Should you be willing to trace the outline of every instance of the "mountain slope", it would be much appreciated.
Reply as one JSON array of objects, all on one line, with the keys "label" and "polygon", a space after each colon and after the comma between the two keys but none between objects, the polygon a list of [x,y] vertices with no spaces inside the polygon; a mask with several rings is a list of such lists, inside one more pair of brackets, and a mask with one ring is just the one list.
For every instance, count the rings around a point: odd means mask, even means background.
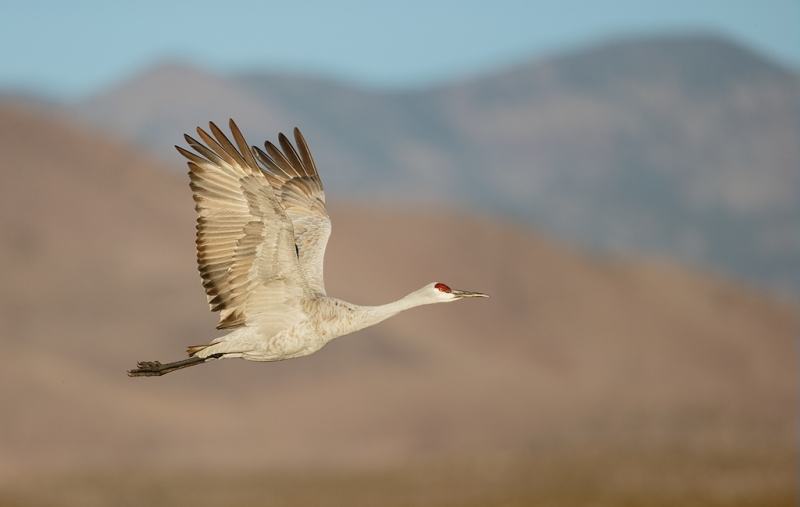
[{"label": "mountain slope", "polygon": [[496,192],[493,198],[526,212],[550,229],[577,241],[622,251],[631,250],[675,258],[786,286],[796,274],[797,169],[800,157],[797,105],[800,92],[796,76],[741,48],[718,39],[701,37],[631,41],[595,48],[440,91],[436,102],[449,102],[447,113],[460,131],[455,137],[468,140],[471,158],[488,167],[503,167],[486,175],[495,182],[483,186]]},{"label": "mountain slope", "polygon": [[733,274],[750,281],[790,291],[796,276],[797,168],[800,164],[797,76],[736,45],[719,38],[698,36],[623,41],[527,64],[476,79],[412,93],[378,93],[313,78],[257,74],[226,78],[181,66],[160,66],[78,106],[79,115],[92,124],[176,161],[170,147],[196,125],[234,117],[254,142],[275,138],[276,132],[300,125],[323,166],[336,169],[326,182],[329,192],[373,200],[458,203],[518,217],[575,243],[605,251],[657,255]]},{"label": "mountain slope", "polygon": [[153,379],[129,379],[124,372],[140,359],[180,359],[184,346],[212,339],[215,316],[209,313],[194,265],[192,200],[185,180],[123,146],[41,115],[0,103],[0,172],[5,183],[0,188],[0,319],[5,364],[0,373],[0,396],[4,409],[0,424],[0,469],[7,480],[55,471],[149,469],[219,471],[401,463],[445,456],[482,456],[505,451],[534,456],[542,446],[555,452],[585,452],[585,446],[650,453],[685,446],[712,457],[735,452],[743,464],[770,462],[781,481],[793,477],[790,455],[794,424],[796,311],[791,303],[774,300],[730,283],[660,263],[624,262],[591,258],[499,220],[443,209],[352,207],[335,200],[330,203],[333,229],[326,269],[329,293],[362,304],[387,302],[434,280],[491,294],[491,299],[415,309],[376,327],[336,341],[308,358],[263,365],[239,360],[220,361]]}]

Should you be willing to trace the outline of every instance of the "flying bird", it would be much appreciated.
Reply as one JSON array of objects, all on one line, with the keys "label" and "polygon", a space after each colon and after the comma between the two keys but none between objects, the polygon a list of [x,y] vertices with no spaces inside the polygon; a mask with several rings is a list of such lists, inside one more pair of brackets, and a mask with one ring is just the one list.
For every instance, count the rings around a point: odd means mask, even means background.
[{"label": "flying bird", "polygon": [[221,314],[217,329],[231,331],[207,344],[187,347],[189,358],[171,363],[139,362],[137,368],[129,371],[128,376],[156,376],[221,358],[240,358],[256,361],[278,361],[312,354],[334,339],[376,324],[405,310],[427,304],[450,302],[465,298],[489,297],[481,293],[452,289],[444,283],[433,282],[392,303],[378,306],[359,306],[326,295],[323,279],[323,259],[331,227],[325,204],[324,190],[307,143],[298,129],[293,130],[297,150],[281,132],[278,137],[281,150],[267,140],[264,150],[248,145],[234,121],[229,122],[235,146],[212,121],[209,125],[212,136],[198,126],[197,131],[204,144],[187,135],[185,139],[194,152],[175,146],[188,161],[190,182],[197,213],[197,263],[211,310]]}]

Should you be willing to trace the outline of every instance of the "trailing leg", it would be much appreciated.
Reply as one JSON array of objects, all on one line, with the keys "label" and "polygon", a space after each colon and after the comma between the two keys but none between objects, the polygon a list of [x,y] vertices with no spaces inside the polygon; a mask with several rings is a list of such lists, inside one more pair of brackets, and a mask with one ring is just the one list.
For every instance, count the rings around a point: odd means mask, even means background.
[{"label": "trailing leg", "polygon": [[132,377],[149,376],[160,376],[170,372],[196,365],[201,364],[211,359],[216,359],[222,356],[222,354],[215,354],[206,358],[196,357],[190,357],[186,359],[170,363],[163,364],[158,361],[148,362],[141,362],[137,363],[138,368],[128,371],[128,376]]}]

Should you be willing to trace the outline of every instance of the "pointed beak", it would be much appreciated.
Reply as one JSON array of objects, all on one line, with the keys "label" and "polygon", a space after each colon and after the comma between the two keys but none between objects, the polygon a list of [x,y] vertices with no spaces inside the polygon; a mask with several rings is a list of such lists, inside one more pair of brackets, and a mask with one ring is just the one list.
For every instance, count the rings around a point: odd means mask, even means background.
[{"label": "pointed beak", "polygon": [[488,295],[483,293],[466,291],[458,290],[452,290],[451,293],[458,298],[481,297],[485,297],[483,298],[489,297]]}]

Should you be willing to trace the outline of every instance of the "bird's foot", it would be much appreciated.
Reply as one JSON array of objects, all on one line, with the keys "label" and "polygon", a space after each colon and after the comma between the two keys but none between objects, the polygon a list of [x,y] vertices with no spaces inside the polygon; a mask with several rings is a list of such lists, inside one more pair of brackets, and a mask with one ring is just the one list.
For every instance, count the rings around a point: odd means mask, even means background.
[{"label": "bird's foot", "polygon": [[137,363],[137,369],[135,369],[128,371],[128,376],[159,376],[164,374],[163,367],[164,365],[158,361],[142,361]]},{"label": "bird's foot", "polygon": [[137,363],[137,369],[129,370],[127,375],[131,377],[148,376],[160,376],[173,371],[205,362],[206,358],[192,357],[184,360],[163,364],[158,361],[143,361]]}]

